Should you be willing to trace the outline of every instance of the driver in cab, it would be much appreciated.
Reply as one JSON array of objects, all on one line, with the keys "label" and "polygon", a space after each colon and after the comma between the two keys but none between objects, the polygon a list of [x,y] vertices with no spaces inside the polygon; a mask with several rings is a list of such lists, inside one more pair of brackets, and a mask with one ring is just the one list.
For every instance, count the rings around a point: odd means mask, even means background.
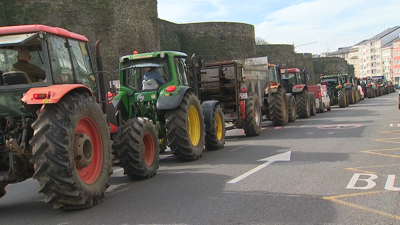
[{"label": "driver in cab", "polygon": [[144,80],[149,80],[154,79],[157,83],[159,85],[164,85],[166,83],[162,76],[161,75],[157,70],[159,68],[155,68],[154,67],[150,68],[146,68],[146,73],[144,75]]},{"label": "driver in cab", "polygon": [[29,51],[25,49],[22,49],[18,51],[18,62],[14,64],[10,67],[9,71],[22,71],[28,74],[29,77],[32,82],[38,82],[40,78],[41,79],[43,80],[46,78],[45,71],[40,68],[37,66],[29,63],[30,59],[31,61],[31,56]]}]

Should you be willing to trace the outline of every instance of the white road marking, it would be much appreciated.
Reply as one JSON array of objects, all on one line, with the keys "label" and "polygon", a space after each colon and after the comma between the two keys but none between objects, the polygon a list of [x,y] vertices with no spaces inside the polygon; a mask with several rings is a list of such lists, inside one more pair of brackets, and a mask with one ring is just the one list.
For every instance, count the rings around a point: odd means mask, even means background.
[{"label": "white road marking", "polygon": [[266,162],[247,172],[234,179],[231,180],[227,183],[231,184],[234,184],[242,180],[260,170],[277,161],[290,161],[291,153],[291,151],[289,151],[280,154],[265,158],[256,161],[266,161]]}]

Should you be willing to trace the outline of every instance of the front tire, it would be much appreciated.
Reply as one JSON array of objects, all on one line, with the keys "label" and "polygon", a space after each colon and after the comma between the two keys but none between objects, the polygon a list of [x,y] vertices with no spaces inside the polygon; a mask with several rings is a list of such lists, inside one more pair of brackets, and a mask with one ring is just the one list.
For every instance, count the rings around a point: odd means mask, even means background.
[{"label": "front tire", "polygon": [[197,160],[201,157],[204,150],[205,138],[205,126],[203,112],[199,101],[193,92],[186,92],[179,106],[173,110],[169,110],[166,114],[166,119],[167,141],[172,153],[177,159],[185,161]]},{"label": "front tire", "polygon": [[295,98],[292,94],[289,99],[289,122],[295,122],[297,117],[297,108]]},{"label": "front tire", "polygon": [[158,168],[159,160],[159,142],[154,124],[149,120],[141,117],[129,119],[123,126],[120,127],[121,131],[120,142],[112,147],[119,155],[121,166],[124,170],[124,174],[125,174],[132,179],[137,179],[142,180],[151,178],[155,175]]},{"label": "front tire", "polygon": [[31,160],[35,167],[35,172],[33,178],[38,180],[40,188],[39,192],[45,194],[45,203],[53,203],[55,208],[75,209],[91,207],[99,202],[108,186],[109,177],[112,172],[112,162],[111,145],[109,128],[102,111],[96,102],[86,93],[81,93],[73,92],[65,96],[56,104],[46,105],[44,112],[39,114],[37,120],[31,125],[34,130],[34,135],[30,141],[33,153]]},{"label": "front tire", "polygon": [[341,108],[345,108],[347,105],[347,99],[346,94],[344,89],[340,89],[339,91],[338,89],[338,99],[339,107]]},{"label": "front tire", "polygon": [[304,89],[301,93],[297,94],[296,95],[296,99],[297,111],[299,115],[300,118],[309,118],[311,115],[311,110],[309,98],[309,94],[308,90]]}]

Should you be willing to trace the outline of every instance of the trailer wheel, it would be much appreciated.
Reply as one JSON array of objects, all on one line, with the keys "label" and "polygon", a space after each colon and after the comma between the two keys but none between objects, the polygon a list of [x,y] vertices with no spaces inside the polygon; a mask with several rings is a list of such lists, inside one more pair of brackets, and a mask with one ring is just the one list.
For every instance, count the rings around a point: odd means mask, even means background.
[{"label": "trailer wheel", "polygon": [[274,125],[284,125],[288,123],[289,116],[288,111],[287,102],[287,98],[285,90],[281,87],[279,87],[276,93],[273,94],[273,100],[271,101],[270,108],[270,116],[271,120]]},{"label": "trailer wheel", "polygon": [[212,128],[214,128],[206,131],[205,141],[205,145],[207,150],[217,150],[222,149],[225,143],[225,127],[224,114],[220,105],[216,105],[218,106],[214,107],[213,113]]},{"label": "trailer wheel", "polygon": [[344,108],[347,107],[348,103],[347,102],[347,98],[345,90],[342,88],[343,89],[338,90],[338,100],[339,106],[340,108]]},{"label": "trailer wheel", "polygon": [[321,105],[320,110],[320,112],[323,113],[325,112],[325,105],[321,100],[320,107]]},{"label": "trailer wheel", "polygon": [[298,94],[296,94],[296,99],[297,111],[299,115],[300,118],[309,118],[311,115],[311,109],[308,90],[304,89],[303,91]]},{"label": "trailer wheel", "polygon": [[185,161],[196,160],[200,158],[204,150],[205,138],[205,126],[203,112],[199,101],[195,94],[191,92],[186,92],[179,106],[173,110],[169,110],[166,114],[167,143],[168,143],[172,153],[177,159]]},{"label": "trailer wheel", "polygon": [[45,105],[44,112],[39,114],[37,120],[31,125],[34,130],[34,135],[30,141],[32,148],[33,155],[30,160],[34,164],[35,170],[33,178],[38,180],[40,188],[39,192],[45,194],[45,203],[53,203],[54,208],[72,209],[87,208],[97,204],[104,195],[105,190],[108,186],[109,177],[112,172],[112,154],[109,127],[103,114],[97,103],[86,93],[80,93],[74,92],[64,96],[57,104]]},{"label": "trailer wheel", "polygon": [[151,178],[155,175],[158,168],[159,160],[159,142],[155,127],[152,121],[141,117],[129,119],[120,129],[121,129],[120,143],[113,145],[113,149],[118,153],[121,162],[121,166],[124,170],[124,172],[129,178],[141,180]]},{"label": "trailer wheel", "polygon": [[247,99],[245,102],[245,117],[243,123],[243,128],[246,135],[247,136],[258,136],[261,134],[262,124],[262,120],[261,107],[259,99],[256,93],[250,92]]},{"label": "trailer wheel", "polygon": [[290,97],[289,104],[289,122],[295,122],[297,117],[297,108],[295,98],[292,94]]}]

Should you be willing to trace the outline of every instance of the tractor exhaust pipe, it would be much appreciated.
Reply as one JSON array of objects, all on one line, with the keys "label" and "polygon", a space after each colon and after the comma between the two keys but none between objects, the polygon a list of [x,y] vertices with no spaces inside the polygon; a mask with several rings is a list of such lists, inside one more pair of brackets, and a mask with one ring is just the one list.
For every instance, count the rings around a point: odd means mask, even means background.
[{"label": "tractor exhaust pipe", "polygon": [[105,84],[106,82],[104,78],[103,67],[100,51],[100,45],[101,41],[99,40],[97,40],[95,46],[96,63],[98,71],[99,87],[99,95],[103,113],[107,114],[107,91],[105,87]]}]

